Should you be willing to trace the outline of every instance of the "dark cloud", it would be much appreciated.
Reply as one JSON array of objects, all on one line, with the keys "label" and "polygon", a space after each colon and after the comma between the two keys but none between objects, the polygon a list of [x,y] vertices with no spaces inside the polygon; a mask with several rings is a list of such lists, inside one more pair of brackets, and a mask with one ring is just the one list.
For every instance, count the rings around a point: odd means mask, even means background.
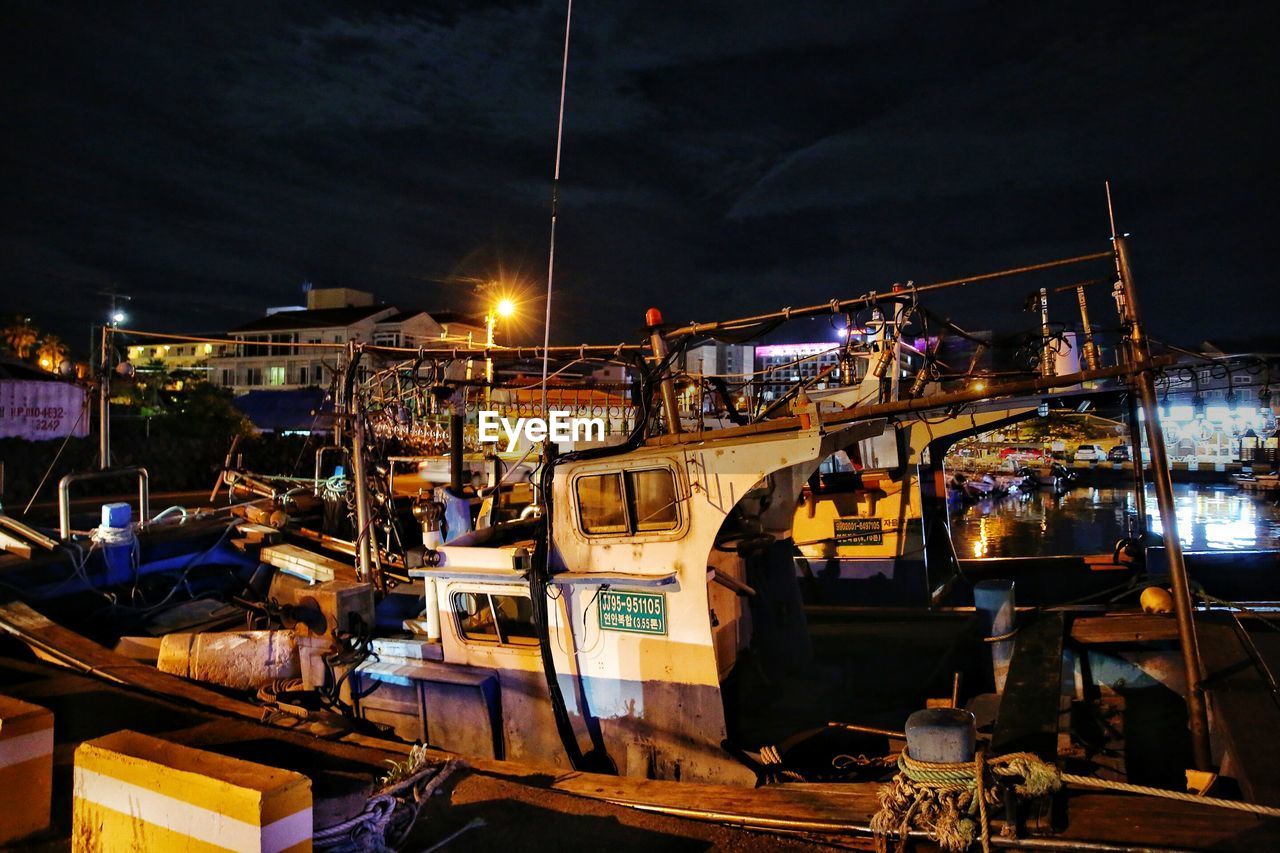
[{"label": "dark cloud", "polygon": [[[567,341],[630,337],[648,303],[662,306],[671,320],[719,317],[1102,248],[1107,234],[1101,181],[1114,181],[1122,227],[1132,232],[1152,324],[1164,336],[1193,340],[1213,334],[1268,332],[1274,322],[1269,245],[1275,189],[1271,4],[1075,4],[1061,8],[1013,3],[649,2],[577,3],[569,79],[554,337]],[[8,308],[30,312],[76,341],[103,309],[98,291],[110,285],[134,296],[133,313],[147,327],[193,330],[230,325],[271,305],[298,301],[302,281],[363,287],[401,305],[465,306],[469,292],[443,280],[507,272],[542,286],[564,8],[562,2],[331,3],[123,4],[7,3],[5,19],[5,221],[0,268]],[[1020,293],[1003,292],[996,306],[954,300],[948,307],[971,325],[1016,321]]]}]

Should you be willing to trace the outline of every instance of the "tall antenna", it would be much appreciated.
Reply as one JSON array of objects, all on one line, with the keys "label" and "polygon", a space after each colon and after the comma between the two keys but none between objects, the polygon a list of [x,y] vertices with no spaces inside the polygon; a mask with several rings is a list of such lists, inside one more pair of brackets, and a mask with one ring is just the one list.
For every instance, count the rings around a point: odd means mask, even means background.
[{"label": "tall antenna", "polygon": [[1111,236],[1113,240],[1117,237],[1115,218],[1109,179],[1104,184],[1106,195],[1108,212],[1110,221],[1110,226]]},{"label": "tall antenna", "polygon": [[1116,269],[1116,280],[1112,295],[1116,299],[1117,309],[1123,315],[1122,307],[1124,296],[1121,284],[1122,269],[1117,242],[1118,236],[1116,228],[1115,217],[1110,184],[1108,179],[1104,183],[1109,218],[1110,222],[1111,238]]},{"label": "tall antenna", "polygon": [[542,416],[547,417],[548,352],[554,265],[556,231],[564,117],[572,8],[572,0],[568,0],[565,29],[554,170],[552,190],[550,227],[550,240],[544,325],[544,341],[541,377],[541,396]]}]

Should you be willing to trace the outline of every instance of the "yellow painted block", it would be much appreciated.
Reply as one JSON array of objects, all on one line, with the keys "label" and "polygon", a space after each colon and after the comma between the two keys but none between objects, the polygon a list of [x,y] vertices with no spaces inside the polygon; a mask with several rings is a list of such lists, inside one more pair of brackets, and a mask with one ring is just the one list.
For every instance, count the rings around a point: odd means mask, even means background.
[{"label": "yellow painted block", "polygon": [[260,853],[311,851],[312,799],[310,780],[303,775],[173,743],[128,730],[80,744],[75,753],[72,847],[76,851],[114,851],[118,850],[249,851]]},{"label": "yellow painted block", "polygon": [[52,782],[52,766],[54,742],[53,714],[45,708],[0,694],[0,790],[3,794],[4,807],[0,809],[0,846],[44,829],[49,825]]}]

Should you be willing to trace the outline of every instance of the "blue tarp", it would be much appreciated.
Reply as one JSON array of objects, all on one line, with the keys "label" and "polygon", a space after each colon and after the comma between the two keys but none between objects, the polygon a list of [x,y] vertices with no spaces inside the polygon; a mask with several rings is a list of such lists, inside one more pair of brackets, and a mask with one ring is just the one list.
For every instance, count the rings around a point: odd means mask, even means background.
[{"label": "blue tarp", "polygon": [[328,431],[332,429],[332,403],[324,400],[324,391],[317,389],[301,389],[273,391],[253,391],[235,398],[234,404],[253,424],[261,432],[303,431]]}]

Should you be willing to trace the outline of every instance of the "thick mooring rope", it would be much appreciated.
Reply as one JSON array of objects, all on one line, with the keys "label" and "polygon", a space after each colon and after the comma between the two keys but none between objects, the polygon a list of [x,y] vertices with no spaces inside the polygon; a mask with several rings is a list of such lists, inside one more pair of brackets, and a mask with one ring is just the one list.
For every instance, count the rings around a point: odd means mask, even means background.
[{"label": "thick mooring rope", "polygon": [[1069,774],[1061,774],[1061,778],[1064,783],[1087,787],[1119,791],[1236,810],[1269,817],[1280,817],[1280,808],[1264,806],[1248,802],[1209,797],[1183,792]]},{"label": "thick mooring rope", "polygon": [[962,852],[979,839],[984,853],[990,852],[990,830],[988,807],[1001,803],[1002,792],[999,786],[991,785],[992,777],[1022,780],[1012,785],[1013,794],[1023,798],[1036,798],[1057,790],[1062,785],[1057,769],[1030,753],[1014,753],[988,759],[980,750],[972,763],[942,763],[917,761],[904,749],[898,759],[899,772],[880,793],[881,808],[870,822],[880,853],[887,853],[889,835],[898,836],[897,851],[904,851],[911,828],[924,830],[944,850]]},{"label": "thick mooring rope", "polygon": [[[989,806],[1000,804],[1002,791],[988,782],[1003,779],[1022,779],[1010,788],[1018,798],[1033,799],[1054,792],[1064,783],[1084,787],[1124,792],[1237,810],[1268,817],[1280,817],[1280,808],[1059,772],[1057,768],[1029,752],[1014,753],[988,759],[980,750],[972,763],[938,763],[913,760],[905,748],[898,758],[899,772],[880,793],[881,808],[871,821],[879,853],[887,853],[889,836],[897,836],[896,851],[903,851],[912,828],[923,830],[944,850],[960,853],[978,839],[984,853],[990,853]],[[1006,825],[1002,834],[1010,834],[1014,828]]]},{"label": "thick mooring rope", "polygon": [[[407,776],[391,781],[388,776],[383,786],[372,794],[362,812],[344,821],[315,831],[312,840],[314,849],[336,853],[382,853],[398,849],[412,829],[424,804],[463,763],[452,759],[439,764],[418,761]],[[422,759],[426,753],[416,754],[417,747],[409,760]]]}]

